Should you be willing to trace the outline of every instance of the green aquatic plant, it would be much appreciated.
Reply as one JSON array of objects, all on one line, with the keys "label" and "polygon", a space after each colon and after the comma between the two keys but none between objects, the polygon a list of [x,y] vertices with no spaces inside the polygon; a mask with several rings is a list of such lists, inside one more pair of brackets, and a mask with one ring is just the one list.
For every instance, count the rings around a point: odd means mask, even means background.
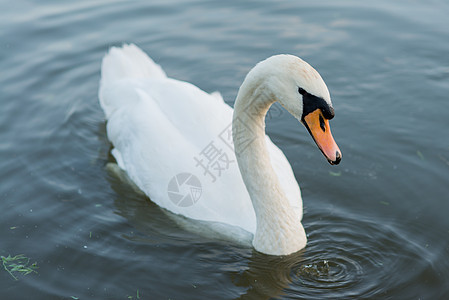
[{"label": "green aquatic plant", "polygon": [[13,280],[18,280],[17,274],[27,275],[31,273],[37,273],[36,269],[38,269],[37,263],[30,264],[30,259],[22,254],[20,254],[13,257],[9,255],[6,257],[0,255],[4,269],[15,279]]}]

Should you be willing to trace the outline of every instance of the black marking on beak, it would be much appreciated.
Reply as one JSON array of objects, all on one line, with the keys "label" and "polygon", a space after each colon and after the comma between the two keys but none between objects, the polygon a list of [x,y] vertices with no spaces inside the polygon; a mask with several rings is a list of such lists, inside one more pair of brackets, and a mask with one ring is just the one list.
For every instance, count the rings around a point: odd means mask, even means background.
[{"label": "black marking on beak", "polygon": [[320,109],[325,119],[331,120],[335,115],[334,109],[322,98],[313,95],[309,93],[300,87],[299,86],[298,91],[302,96],[303,98],[303,111],[302,120],[308,114],[316,110],[316,109]]}]

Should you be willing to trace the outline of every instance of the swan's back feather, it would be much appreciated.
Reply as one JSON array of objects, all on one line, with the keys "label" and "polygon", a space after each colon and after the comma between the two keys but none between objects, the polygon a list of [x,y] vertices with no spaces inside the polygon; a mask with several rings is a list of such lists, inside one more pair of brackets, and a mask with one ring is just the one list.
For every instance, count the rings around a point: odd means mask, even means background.
[{"label": "swan's back feather", "polygon": [[[139,48],[133,44],[125,44],[122,48],[112,47],[103,59],[101,67],[100,96],[100,103],[105,113],[107,118],[109,118],[110,114],[118,107],[122,105],[122,103],[110,102],[106,102],[104,97],[102,97],[102,93],[104,85],[111,86],[124,79],[129,79],[150,78],[154,79],[161,78],[168,78],[162,68],[149,57]],[[126,101],[126,97],[116,97],[115,100]]]}]

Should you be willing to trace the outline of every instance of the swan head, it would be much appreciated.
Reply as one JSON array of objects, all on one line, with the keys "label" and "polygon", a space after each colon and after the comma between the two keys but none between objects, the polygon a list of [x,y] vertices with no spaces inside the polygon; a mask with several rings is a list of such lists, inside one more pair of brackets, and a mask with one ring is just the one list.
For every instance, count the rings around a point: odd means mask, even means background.
[{"label": "swan head", "polygon": [[275,55],[259,63],[254,69],[259,83],[263,77],[263,84],[272,98],[277,101],[290,113],[304,125],[325,157],[331,165],[338,164],[341,160],[341,152],[334,139],[331,133],[329,122],[335,115],[328,89],[322,78],[316,70],[306,62],[296,56],[290,55]]}]

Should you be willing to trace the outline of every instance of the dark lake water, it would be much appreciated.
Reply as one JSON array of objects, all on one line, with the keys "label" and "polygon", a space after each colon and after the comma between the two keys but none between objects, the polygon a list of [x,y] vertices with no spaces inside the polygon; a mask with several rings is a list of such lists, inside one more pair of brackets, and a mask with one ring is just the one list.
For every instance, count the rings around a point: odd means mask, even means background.
[{"label": "dark lake water", "polygon": [[[38,272],[14,279],[0,266],[0,299],[210,299],[449,299],[449,57],[449,5],[447,1],[322,1],[316,3],[301,1],[70,1],[0,1],[0,256],[23,254],[38,265]],[[314,66],[324,78],[332,95],[336,116],[331,123],[333,134],[343,153],[342,164],[331,167],[316,148],[306,130],[276,105],[267,119],[267,132],[289,159],[302,190],[304,205],[304,225],[310,241],[304,250],[288,257],[269,257],[243,247],[199,236],[180,228],[147,198],[139,194],[109,171],[106,165],[113,160],[105,130],[105,119],[97,98],[101,59],[110,46],[119,45],[125,42],[136,43],[159,63],[171,77],[191,82],[209,92],[220,90],[226,102],[232,105],[238,89],[247,71],[257,62],[273,54],[288,53],[298,55]]]}]

